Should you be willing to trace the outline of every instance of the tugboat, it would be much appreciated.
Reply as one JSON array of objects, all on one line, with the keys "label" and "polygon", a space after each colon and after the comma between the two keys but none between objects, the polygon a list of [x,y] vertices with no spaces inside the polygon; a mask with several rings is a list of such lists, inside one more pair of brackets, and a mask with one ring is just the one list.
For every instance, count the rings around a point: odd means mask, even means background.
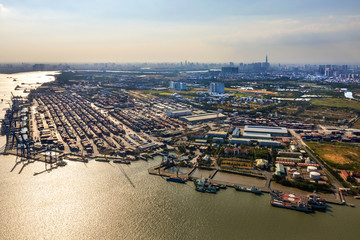
[{"label": "tugboat", "polygon": [[260,190],[254,186],[250,187],[252,188],[241,187],[237,185],[234,185],[234,188],[238,191],[249,192],[253,193],[257,195],[261,195],[262,194],[261,190]]},{"label": "tugboat", "polygon": [[216,194],[219,189],[219,187],[217,187],[211,184],[208,179],[203,179],[205,180],[198,180],[194,181],[195,186],[195,190],[200,192],[207,193],[214,193]]},{"label": "tugboat", "polygon": [[300,211],[304,212],[309,213],[313,212],[312,206],[308,204],[308,201],[306,197],[301,195],[291,194],[284,193],[279,191],[271,191],[270,194],[270,204],[275,207],[287,208],[288,209]]}]

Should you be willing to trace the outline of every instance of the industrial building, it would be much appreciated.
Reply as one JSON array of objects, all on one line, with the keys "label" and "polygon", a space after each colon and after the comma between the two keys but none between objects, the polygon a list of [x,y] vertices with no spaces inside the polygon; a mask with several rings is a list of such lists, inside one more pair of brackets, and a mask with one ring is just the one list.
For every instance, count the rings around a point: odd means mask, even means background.
[{"label": "industrial building", "polygon": [[192,111],[188,109],[179,109],[177,110],[169,110],[165,113],[170,117],[174,117],[187,116],[192,114]]},{"label": "industrial building", "polygon": [[232,135],[234,137],[239,137],[240,133],[240,129],[237,127],[233,130]]},{"label": "industrial building", "polygon": [[277,127],[259,126],[254,126],[246,125],[244,128],[244,133],[262,133],[269,134],[272,136],[289,136],[287,128],[281,127]]},{"label": "industrial building", "polygon": [[207,133],[207,137],[215,137],[226,138],[227,136],[227,132],[223,131],[210,131]]},{"label": "industrial building", "polygon": [[275,171],[275,175],[285,175],[285,169],[283,164],[277,163],[275,165],[276,169]]},{"label": "industrial building", "polygon": [[209,121],[219,119],[225,119],[226,117],[224,114],[220,113],[205,113],[207,114],[202,114],[187,116],[181,117],[180,119],[187,122],[191,123],[195,123]]},{"label": "industrial building", "polygon": [[281,145],[281,143],[276,141],[270,140],[259,140],[261,139],[257,140],[259,145],[259,146],[268,147],[280,147]]},{"label": "industrial building", "polygon": [[299,158],[283,157],[276,157],[276,161],[287,162],[291,162],[298,163],[302,161],[303,160]]},{"label": "industrial building", "polygon": [[253,139],[237,138],[233,138],[229,140],[229,142],[230,144],[251,145],[253,140]]},{"label": "industrial building", "polygon": [[248,132],[244,132],[242,136],[243,138],[254,139],[266,139],[270,140],[271,139],[271,135],[267,133],[258,133]]},{"label": "industrial building", "polygon": [[211,140],[215,143],[224,143],[224,138],[221,138],[215,137]]},{"label": "industrial building", "polygon": [[293,152],[279,151],[278,154],[281,157],[287,157],[294,158],[298,158],[302,157],[302,153],[300,152]]}]

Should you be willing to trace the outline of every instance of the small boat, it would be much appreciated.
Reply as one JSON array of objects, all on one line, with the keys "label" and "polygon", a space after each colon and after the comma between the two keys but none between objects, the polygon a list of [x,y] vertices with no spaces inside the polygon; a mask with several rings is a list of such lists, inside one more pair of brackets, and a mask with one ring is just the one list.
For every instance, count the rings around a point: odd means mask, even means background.
[{"label": "small boat", "polygon": [[237,185],[234,185],[234,187],[237,191],[250,192],[258,195],[262,194],[261,190],[260,190],[254,186],[250,187],[252,188],[241,187]]},{"label": "small boat", "polygon": [[167,177],[166,180],[168,181],[180,183],[186,183],[186,180],[179,177]]},{"label": "small boat", "polygon": [[215,193],[216,194],[218,190],[217,189],[215,186],[209,185],[209,187],[208,185],[205,191],[205,192],[210,193]]},{"label": "small boat", "polygon": [[126,164],[131,164],[131,162],[130,161],[120,160],[113,160],[113,163]]},{"label": "small boat", "polygon": [[106,159],[98,158],[96,159],[95,160],[95,161],[104,162],[110,162],[110,160]]},{"label": "small boat", "polygon": [[212,183],[212,185],[216,187],[218,190],[221,189],[227,189],[227,186],[222,184],[220,184]]},{"label": "small boat", "polygon": [[67,164],[68,163],[64,161],[60,161],[55,164],[58,166],[66,166]]}]

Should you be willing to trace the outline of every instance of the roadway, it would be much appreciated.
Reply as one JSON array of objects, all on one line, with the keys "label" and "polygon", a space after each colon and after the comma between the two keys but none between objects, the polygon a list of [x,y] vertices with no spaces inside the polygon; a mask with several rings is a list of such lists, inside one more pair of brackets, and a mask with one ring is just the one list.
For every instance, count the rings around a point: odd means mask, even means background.
[{"label": "roadway", "polygon": [[305,150],[310,157],[311,158],[317,162],[325,173],[329,178],[331,180],[332,184],[336,189],[337,193],[339,190],[339,188],[343,188],[342,184],[330,173],[324,165],[312,152],[307,149],[309,148],[307,145],[302,139],[293,129],[289,129],[289,131],[291,134],[295,139],[298,144],[299,147]]}]

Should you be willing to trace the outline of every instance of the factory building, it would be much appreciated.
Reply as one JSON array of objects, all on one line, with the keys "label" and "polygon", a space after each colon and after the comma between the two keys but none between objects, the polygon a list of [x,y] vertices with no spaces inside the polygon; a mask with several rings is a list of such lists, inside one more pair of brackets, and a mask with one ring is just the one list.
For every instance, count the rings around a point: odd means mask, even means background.
[{"label": "factory building", "polygon": [[289,162],[291,162],[298,163],[302,161],[303,160],[299,158],[283,157],[276,157],[276,161]]},{"label": "factory building", "polygon": [[225,119],[226,117],[224,114],[220,113],[205,113],[207,114],[202,114],[187,116],[181,117],[181,120],[183,120],[190,123],[195,123],[209,121],[219,119]]},{"label": "factory building", "polygon": [[192,114],[192,111],[188,109],[180,109],[176,110],[169,110],[166,112],[167,116],[172,117],[176,117],[187,116]]},{"label": "factory building", "polygon": [[252,139],[238,138],[233,138],[229,140],[229,143],[232,144],[247,145],[251,145],[253,140]]},{"label": "factory building", "polygon": [[213,140],[214,143],[224,143],[224,139],[222,138],[214,137]]},{"label": "factory building", "polygon": [[262,133],[269,134],[272,136],[284,136],[284,137],[289,135],[288,132],[287,128],[281,127],[277,127],[259,126],[254,126],[246,125],[244,128],[244,133]]},{"label": "factory building", "polygon": [[285,169],[283,164],[277,163],[275,165],[276,169],[275,171],[275,175],[285,175]]},{"label": "factory building", "polygon": [[235,137],[239,137],[240,133],[240,129],[237,127],[233,130],[232,136]]},{"label": "factory building", "polygon": [[279,151],[278,154],[280,157],[285,157],[298,158],[302,157],[302,153],[298,152],[291,152]]},{"label": "factory building", "polygon": [[215,137],[226,138],[227,136],[227,132],[223,131],[210,131],[207,133],[207,137]]},{"label": "factory building", "polygon": [[266,139],[270,140],[271,139],[271,135],[267,133],[258,133],[248,132],[244,132],[244,135],[243,133],[242,137],[250,139]]},{"label": "factory building", "polygon": [[281,143],[276,141],[270,140],[260,140],[259,138],[258,142],[259,146],[268,147],[280,147],[281,145]]}]

